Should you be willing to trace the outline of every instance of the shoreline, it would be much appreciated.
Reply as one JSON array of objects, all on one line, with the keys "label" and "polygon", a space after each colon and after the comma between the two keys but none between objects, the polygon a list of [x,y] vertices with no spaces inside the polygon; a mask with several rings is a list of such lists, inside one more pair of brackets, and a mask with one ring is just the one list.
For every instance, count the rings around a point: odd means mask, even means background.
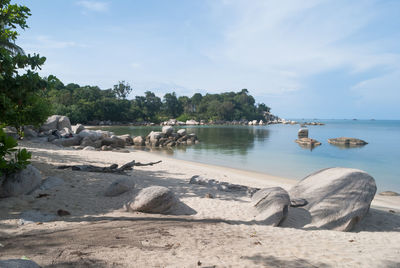
[{"label": "shoreline", "polygon": [[[242,267],[336,267],[345,265],[349,267],[396,267],[400,262],[400,197],[381,196],[376,195],[369,212],[352,232],[314,229],[266,226],[255,221],[249,195],[233,192],[228,192],[204,185],[189,184],[190,178],[195,175],[235,184],[259,187],[279,186],[288,189],[297,181],[280,177],[173,158],[138,150],[127,153],[108,151],[87,151],[58,147],[54,144],[23,141],[18,145],[32,151],[32,164],[40,170],[42,177],[55,176],[61,178],[65,183],[54,188],[38,191],[33,194],[0,199],[1,259],[19,258],[23,255],[44,267]],[[191,214],[165,215],[126,211],[124,205],[135,197],[140,190],[150,186],[163,186],[168,188],[191,210]],[[87,164],[101,166],[108,166],[114,163],[121,165],[133,160],[145,163],[163,160],[154,166],[139,166],[125,175],[56,169],[60,165]],[[105,197],[104,190],[122,176],[134,181],[135,188],[118,196]],[[49,221],[20,224],[22,214],[31,211],[54,217]],[[69,216],[56,216],[59,209],[69,211]]]}]

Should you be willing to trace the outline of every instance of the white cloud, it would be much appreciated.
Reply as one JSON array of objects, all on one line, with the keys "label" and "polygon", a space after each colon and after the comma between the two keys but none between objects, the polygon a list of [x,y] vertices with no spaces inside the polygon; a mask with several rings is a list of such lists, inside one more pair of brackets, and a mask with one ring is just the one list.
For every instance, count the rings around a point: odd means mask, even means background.
[{"label": "white cloud", "polygon": [[25,43],[22,46],[29,51],[30,50],[34,51],[36,50],[40,50],[47,49],[45,50],[54,49],[64,49],[76,47],[84,48],[89,46],[73,41],[55,40],[55,39],[49,36],[44,35],[40,35],[33,38],[29,40]]},{"label": "white cloud", "polygon": [[94,1],[78,1],[77,4],[83,7],[88,10],[98,12],[104,12],[108,10],[109,8],[109,4],[104,2]]},{"label": "white cloud", "polygon": [[207,56],[214,62],[221,63],[224,67],[232,70],[231,77],[238,82],[239,74],[230,66],[239,66],[239,72],[244,72],[257,74],[248,83],[259,93],[275,93],[299,90],[305,86],[305,81],[314,75],[338,69],[345,69],[354,74],[367,71],[375,68],[388,69],[397,68],[399,54],[385,52],[381,42],[377,40],[364,40],[360,42],[352,40],[353,36],[363,31],[380,12],[374,5],[373,1],[346,2],[321,0],[301,1],[277,1],[255,0],[250,3],[246,1],[233,1],[225,0],[213,6],[217,17],[222,16],[228,12],[233,15],[225,27],[223,42],[207,51]]}]

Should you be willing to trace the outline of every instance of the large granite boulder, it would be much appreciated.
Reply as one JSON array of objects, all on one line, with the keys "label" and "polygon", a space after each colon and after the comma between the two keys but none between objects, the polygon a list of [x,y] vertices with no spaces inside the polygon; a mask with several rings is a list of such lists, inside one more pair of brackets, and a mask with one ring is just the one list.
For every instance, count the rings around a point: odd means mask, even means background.
[{"label": "large granite boulder", "polygon": [[139,146],[144,146],[145,144],[145,139],[141,136],[136,136],[133,140],[134,145]]},{"label": "large granite boulder", "polygon": [[173,133],[174,129],[172,126],[163,126],[162,129],[162,133],[163,133],[167,136],[171,135]]},{"label": "large granite boulder", "polygon": [[125,147],[125,141],[117,137],[109,138],[107,137],[102,139],[102,146],[107,145],[105,146],[120,147],[122,148]]},{"label": "large granite boulder", "polygon": [[[293,210],[293,215],[298,215],[295,210],[301,210],[303,217],[307,214],[308,220],[303,226],[307,228],[317,228],[344,231],[349,231],[365,216],[369,209],[377,189],[374,178],[362,170],[337,167],[333,168],[323,169],[312,174],[299,181],[289,192],[290,199],[304,199],[309,203],[300,208],[290,208],[288,218],[290,218]],[[296,221],[301,221],[302,219],[292,218],[292,224],[296,225]],[[291,226],[290,221],[287,226]]]},{"label": "large granite boulder", "polygon": [[52,141],[52,143],[58,146],[68,147],[73,146],[80,145],[81,140],[82,140],[80,136],[72,136],[74,137],[58,139]]},{"label": "large granite boulder", "polygon": [[80,145],[83,147],[91,146],[94,147],[94,142],[89,136],[85,136],[87,137],[84,137],[81,141]]},{"label": "large granite boulder", "polygon": [[81,124],[76,124],[76,125],[71,127],[72,130],[74,134],[78,134],[86,128]]},{"label": "large granite boulder", "polygon": [[191,120],[187,120],[185,124],[188,125],[199,125],[199,122],[196,121],[192,119]]},{"label": "large granite boulder", "polygon": [[86,130],[83,130],[77,135],[82,138],[88,137],[93,141],[99,140],[100,139],[104,137],[103,133],[100,131],[89,130],[85,129]]},{"label": "large granite boulder", "polygon": [[44,132],[57,129],[57,130],[61,130],[65,128],[71,129],[71,124],[69,118],[65,116],[57,115],[51,115],[46,121],[40,128],[40,131]]},{"label": "large granite boulder", "polygon": [[366,141],[360,139],[354,138],[342,137],[338,137],[340,138],[336,138],[328,139],[328,143],[339,146],[348,147],[355,147],[362,146],[368,144]]},{"label": "large granite boulder", "polygon": [[130,210],[134,211],[138,211],[148,213],[157,213],[166,214],[174,206],[178,203],[178,199],[173,192],[169,189],[165,187],[159,186],[152,186],[143,189],[138,193],[133,202],[129,204]]},{"label": "large granite boulder", "polygon": [[255,220],[261,222],[266,225],[277,226],[285,219],[288,213],[288,208],[290,204],[290,199],[287,191],[280,187],[274,187],[270,188],[265,188],[258,191],[253,195],[251,204],[253,208],[257,211],[257,215],[255,215]]},{"label": "large granite boulder", "polygon": [[69,118],[66,116],[60,116],[60,118],[58,120],[57,129],[60,130],[64,129],[65,128],[69,128],[67,129],[71,130],[71,124]]},{"label": "large granite boulder", "polygon": [[36,263],[30,260],[18,259],[10,259],[6,260],[0,260],[0,268],[40,268],[40,266]]},{"label": "large granite boulder", "polygon": [[16,196],[29,193],[35,189],[40,185],[42,178],[40,173],[38,169],[31,165],[29,165],[24,169],[22,170],[3,178],[3,182],[0,186],[0,197],[7,197]]},{"label": "large granite boulder", "polygon": [[186,135],[187,131],[186,133],[186,129],[179,129],[177,132],[178,135],[182,137]]},{"label": "large granite boulder", "polygon": [[24,127],[24,138],[30,139],[35,138],[38,136],[38,133],[34,130],[33,129],[28,127]]},{"label": "large granite boulder", "polygon": [[110,197],[119,195],[125,192],[129,191],[133,189],[135,185],[133,180],[131,178],[127,177],[123,177],[117,179],[109,185],[104,194],[105,196],[109,196]]},{"label": "large granite boulder", "polygon": [[125,143],[127,145],[133,145],[133,141],[132,137],[128,134],[123,135],[117,136],[117,138],[122,139]]}]

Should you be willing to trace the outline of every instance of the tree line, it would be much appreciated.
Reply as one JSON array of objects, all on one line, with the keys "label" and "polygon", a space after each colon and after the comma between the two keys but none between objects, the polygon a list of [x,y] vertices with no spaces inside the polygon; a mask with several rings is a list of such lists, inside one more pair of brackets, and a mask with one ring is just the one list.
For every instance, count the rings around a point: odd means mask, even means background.
[{"label": "tree line", "polygon": [[201,120],[225,120],[229,121],[245,119],[250,120],[259,120],[264,118],[263,113],[271,109],[264,104],[256,104],[255,100],[249,93],[247,89],[243,89],[238,92],[228,92],[217,94],[204,94],[197,93],[192,96],[177,96],[175,92],[165,94],[162,98],[158,97],[154,92],[146,91],[143,96],[136,96],[132,99],[127,99],[132,91],[131,85],[122,80],[112,88],[103,90],[96,86],[81,86],[72,83],[65,85],[56,77],[52,75],[46,78],[47,84],[46,97],[53,107],[53,113],[68,116],[73,123],[87,123],[95,121],[140,122],[153,122],[157,123],[167,120],[171,118],[175,118],[179,121],[185,121],[190,119]]}]

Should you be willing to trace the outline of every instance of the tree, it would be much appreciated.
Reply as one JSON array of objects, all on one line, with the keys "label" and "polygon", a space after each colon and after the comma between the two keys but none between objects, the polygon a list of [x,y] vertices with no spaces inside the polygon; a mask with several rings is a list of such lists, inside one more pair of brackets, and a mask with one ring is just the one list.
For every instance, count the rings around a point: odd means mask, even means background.
[{"label": "tree", "polygon": [[168,93],[164,95],[163,108],[165,115],[174,118],[178,117],[183,111],[183,109],[181,103],[179,102],[175,92],[171,93]]},{"label": "tree", "polygon": [[119,83],[113,87],[113,91],[118,98],[121,99],[126,99],[126,98],[132,91],[132,89],[129,84],[124,81],[119,81]]},{"label": "tree", "polygon": [[15,45],[18,34],[16,28],[27,29],[26,19],[31,15],[28,7],[10,4],[10,0],[2,0],[0,3],[0,97],[0,122],[16,127],[21,134],[23,125],[38,125],[44,122],[51,112],[51,107],[47,101],[43,92],[46,88],[47,84],[46,80],[42,79],[36,71],[43,65],[46,59],[37,54],[31,55],[24,55],[22,49]]}]

